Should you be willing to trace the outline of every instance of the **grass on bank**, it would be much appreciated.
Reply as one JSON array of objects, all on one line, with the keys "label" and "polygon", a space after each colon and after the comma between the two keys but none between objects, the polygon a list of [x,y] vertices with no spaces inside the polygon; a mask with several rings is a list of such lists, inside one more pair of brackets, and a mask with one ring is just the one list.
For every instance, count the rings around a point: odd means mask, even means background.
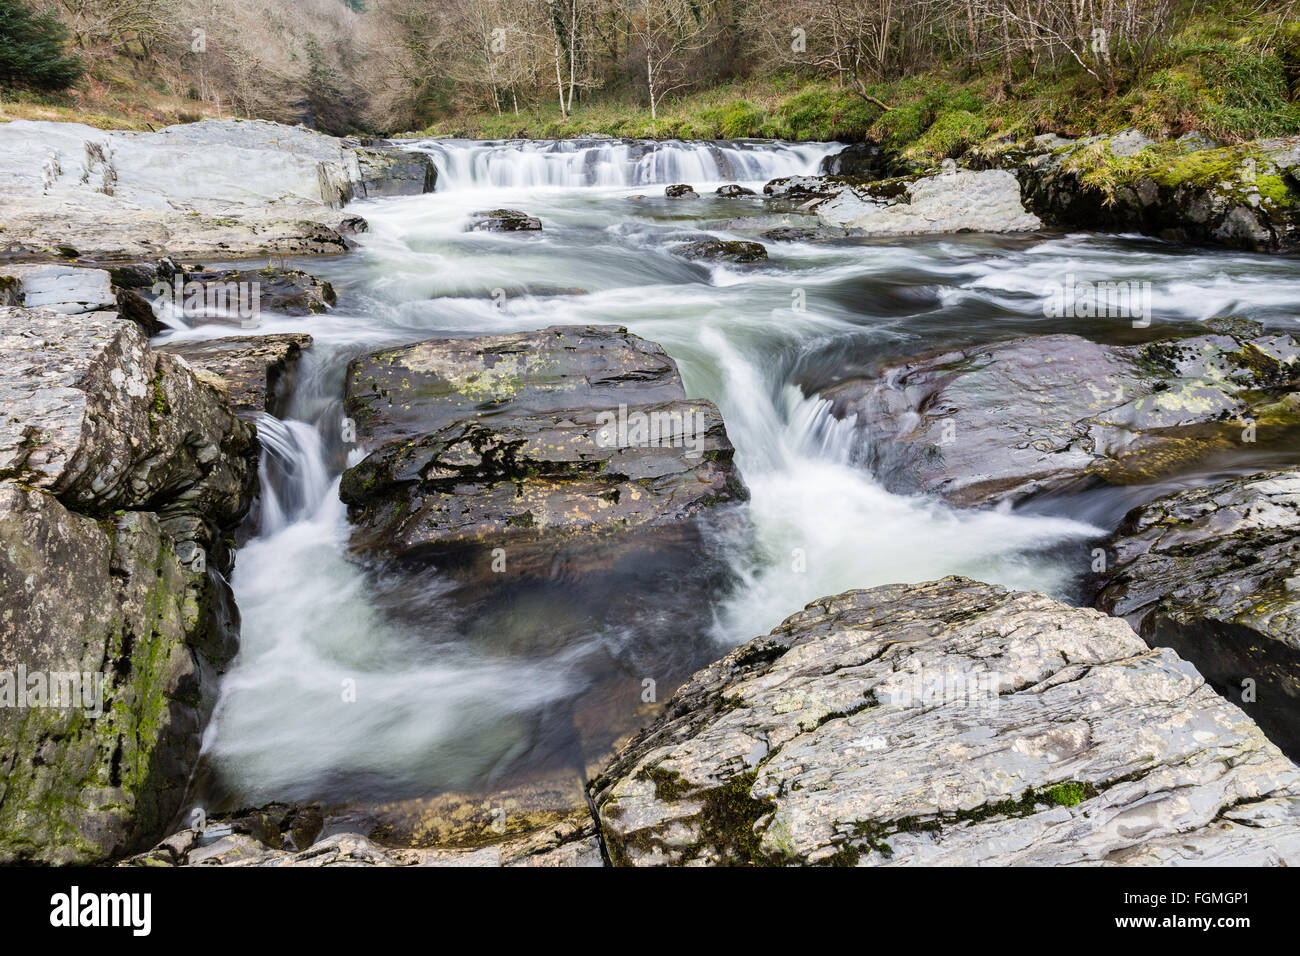
[{"label": "grass on bank", "polygon": [[1199,130],[1226,144],[1300,132],[1300,106],[1292,90],[1300,79],[1300,23],[1291,23],[1274,34],[1272,26],[1256,25],[1248,30],[1226,24],[1200,23],[1182,32],[1163,48],[1143,75],[1108,93],[1079,68],[1029,72],[1007,81],[999,72],[955,68],[878,84],[867,92],[892,108],[886,111],[853,92],[826,81],[807,81],[791,76],[736,82],[678,98],[664,105],[657,120],[640,104],[611,99],[584,103],[565,120],[554,102],[526,112],[481,112],[448,117],[410,134],[495,139],[522,137],[565,138],[594,133],[627,138],[731,139],[748,137],[799,140],[879,141],[925,161],[959,156],[970,147],[993,139],[1020,139],[1048,131],[1071,137],[1135,127],[1157,139]]}]

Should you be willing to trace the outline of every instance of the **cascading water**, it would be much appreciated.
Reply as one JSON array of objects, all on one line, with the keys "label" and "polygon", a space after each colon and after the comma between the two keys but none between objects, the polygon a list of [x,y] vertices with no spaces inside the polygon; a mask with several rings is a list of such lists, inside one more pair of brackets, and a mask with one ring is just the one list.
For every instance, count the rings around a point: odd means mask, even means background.
[{"label": "cascading water", "polygon": [[635,187],[662,184],[768,180],[777,177],[816,173],[822,159],[842,147],[834,143],[785,144],[756,141],[719,142],[591,140],[474,142],[459,140],[425,140],[414,143],[413,148],[429,153],[437,166],[439,191],[492,187],[523,188],[548,187]]},{"label": "cascading water", "polygon": [[[196,798],[212,809],[294,798],[365,803],[542,784],[574,794],[618,735],[644,722],[643,680],[655,678],[662,701],[676,682],[725,649],[766,631],[811,600],[849,588],[959,574],[1069,597],[1088,566],[1097,528],[1058,503],[1053,513],[952,509],[934,500],[889,494],[861,467],[862,449],[854,422],[836,420],[817,389],[916,352],[1051,330],[1122,337],[1123,322],[1045,319],[1040,289],[1064,273],[1151,281],[1169,327],[1243,310],[1264,321],[1288,321],[1300,304],[1295,270],[1265,256],[1180,251],[1152,242],[1084,236],[1040,240],[971,236],[868,243],[770,243],[770,262],[748,269],[683,261],[671,252],[674,242],[704,234],[735,238],[738,217],[768,214],[759,199],[669,201],[644,188],[651,183],[741,181],[755,188],[772,176],[814,172],[830,146],[781,144],[475,143],[428,141],[412,145],[434,154],[440,170],[438,193],[359,205],[371,228],[352,257],[299,263],[337,285],[342,298],[329,316],[264,316],[259,332],[304,331],[315,337],[285,421],[261,421],[265,465],[260,531],[240,549],[232,580],[243,619],[241,652],[224,682]],[[688,394],[717,403],[751,494],[748,535],[717,530],[708,549],[728,570],[726,588],[692,567],[650,567],[590,586],[579,580],[520,585],[466,603],[434,572],[410,575],[363,567],[347,554],[349,525],[336,491],[345,451],[337,439],[343,371],[350,357],[397,343],[538,328],[554,324],[618,324],[662,345],[679,363]],[[498,204],[523,209],[544,222],[540,235],[466,233],[466,215]],[[229,325],[206,325],[172,334],[195,338],[249,332]],[[1088,512],[1115,522],[1114,506],[1089,506]]]}]

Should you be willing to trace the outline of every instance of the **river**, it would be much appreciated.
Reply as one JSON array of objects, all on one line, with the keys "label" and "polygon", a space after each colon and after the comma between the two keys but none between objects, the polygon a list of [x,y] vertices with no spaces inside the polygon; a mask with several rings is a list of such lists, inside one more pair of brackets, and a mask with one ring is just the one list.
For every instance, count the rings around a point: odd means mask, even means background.
[{"label": "river", "polygon": [[[513,789],[572,795],[620,735],[640,725],[673,688],[696,668],[773,626],[818,596],[890,582],[928,580],[952,573],[1077,600],[1097,538],[1115,526],[1126,509],[1168,488],[1270,463],[1234,460],[1163,485],[1051,499],[1019,509],[956,510],[937,501],[888,493],[859,464],[862,449],[851,424],[833,419],[818,390],[909,353],[1061,330],[1113,342],[1138,336],[1127,320],[1047,318],[1044,291],[1067,273],[1096,280],[1152,282],[1155,315],[1143,338],[1218,315],[1243,315],[1280,326],[1300,309],[1300,281],[1291,262],[1265,256],[1184,248],[1137,237],[1057,234],[767,243],[771,260],[753,268],[686,262],[667,251],[672,242],[704,235],[745,239],[734,220],[764,212],[761,198],[714,198],[719,183],[736,181],[757,190],[775,176],[814,172],[835,144],[483,144],[441,141],[412,144],[434,156],[440,175],[436,193],[355,204],[371,226],[351,256],[292,263],[335,283],[340,303],[328,316],[263,316],[259,332],[306,331],[314,336],[285,421],[263,417],[263,498],[256,525],[239,551],[232,582],[242,614],[242,645],[207,733],[195,801],[216,810],[282,800],[319,800],[392,822],[413,802],[447,793],[478,795]],[[649,567],[611,579],[538,581],[467,601],[434,571],[399,575],[367,567],[347,554],[348,522],[336,489],[349,452],[339,439],[343,376],[349,359],[381,347],[435,337],[480,335],[566,324],[612,324],[661,344],[680,366],[688,395],[717,403],[750,493],[748,535],[720,530],[711,535],[707,567]],[[464,232],[469,212],[499,207],[518,208],[544,221],[540,235]],[[197,339],[246,331],[202,322],[169,334]],[[690,182],[703,198],[668,201],[663,185]]]}]

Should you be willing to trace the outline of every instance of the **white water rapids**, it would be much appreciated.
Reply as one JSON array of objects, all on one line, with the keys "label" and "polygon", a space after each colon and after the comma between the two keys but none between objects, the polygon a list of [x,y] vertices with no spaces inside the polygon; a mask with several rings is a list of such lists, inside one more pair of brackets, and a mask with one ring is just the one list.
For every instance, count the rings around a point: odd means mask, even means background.
[{"label": "white water rapids", "polygon": [[[860,449],[852,424],[834,420],[815,390],[896,357],[955,344],[1060,330],[1121,335],[1119,327],[1074,328],[1042,317],[1041,289],[1068,270],[1085,277],[1153,282],[1158,323],[1186,323],[1234,311],[1269,320],[1300,307],[1300,284],[1290,266],[1258,255],[1192,252],[1149,242],[1087,236],[1028,239],[969,237],[838,243],[769,242],[770,263],[749,269],[685,262],[667,250],[674,241],[706,235],[736,238],[734,218],[764,212],[761,199],[716,199],[709,194],[723,180],[758,188],[773,176],[815,172],[830,144],[418,143],[440,166],[435,194],[357,204],[371,228],[348,258],[295,263],[336,283],[341,302],[329,316],[263,316],[260,332],[305,331],[315,336],[287,420],[259,423],[265,452],[260,530],[238,553],[233,582],[243,621],[241,646],[207,736],[202,797],[213,805],[246,806],[277,799],[379,801],[461,790],[481,792],[601,758],[615,733],[638,726],[643,679],[658,679],[660,700],[695,667],[772,627],[816,597],[889,582],[930,580],[951,573],[1071,597],[1110,511],[1075,514],[952,509],[934,500],[889,494],[855,461]],[[563,580],[462,605],[435,572],[400,578],[369,572],[347,554],[348,520],[336,492],[346,452],[337,441],[343,371],[349,358],[396,343],[542,328],[554,324],[617,324],[660,344],[678,361],[689,396],[712,399],[723,414],[750,500],[751,540],[717,537],[711,547],[732,578],[724,588],[689,580],[692,568],[652,569],[592,588]],[[544,221],[539,236],[465,232],[470,212],[499,207],[518,208]],[[195,339],[248,332],[223,324],[175,332]],[[701,200],[668,201],[663,185],[691,182]]]}]

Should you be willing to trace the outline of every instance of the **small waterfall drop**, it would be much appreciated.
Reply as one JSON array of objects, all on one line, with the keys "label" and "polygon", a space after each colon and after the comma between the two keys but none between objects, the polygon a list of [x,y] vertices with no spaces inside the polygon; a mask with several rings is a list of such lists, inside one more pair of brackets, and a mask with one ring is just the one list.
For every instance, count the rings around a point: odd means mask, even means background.
[{"label": "small waterfall drop", "polygon": [[504,141],[422,140],[411,143],[409,147],[431,154],[438,171],[438,192],[480,188],[576,187],[633,187],[679,183],[746,182],[763,181],[783,176],[815,174],[824,158],[842,148],[839,143],[783,143],[759,141],[669,141],[588,139],[553,141]]}]

